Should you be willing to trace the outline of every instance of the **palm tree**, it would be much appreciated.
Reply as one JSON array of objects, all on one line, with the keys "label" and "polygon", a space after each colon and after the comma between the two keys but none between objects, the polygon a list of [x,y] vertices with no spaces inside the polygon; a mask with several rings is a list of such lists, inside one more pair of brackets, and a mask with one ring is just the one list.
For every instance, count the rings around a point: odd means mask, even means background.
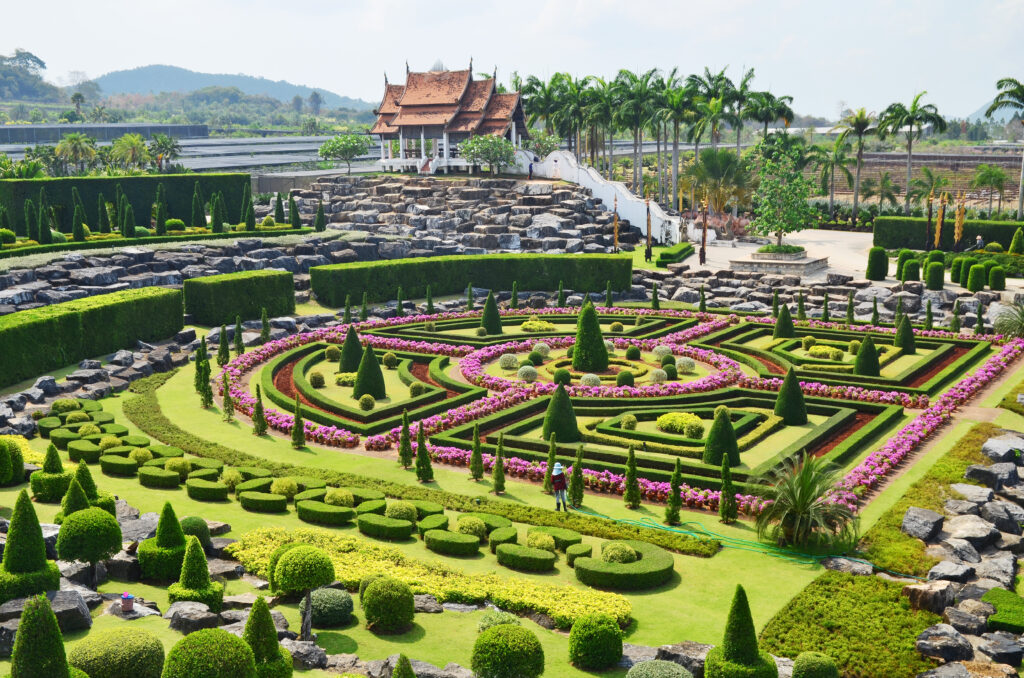
[{"label": "palm tree", "polygon": [[853,222],[856,226],[857,221],[860,186],[860,176],[863,162],[864,140],[867,135],[873,134],[877,131],[875,115],[866,112],[865,108],[860,108],[843,118],[834,129],[854,135],[857,139],[856,146],[857,150],[856,163],[856,170],[854,186]]},{"label": "palm tree", "polygon": [[94,159],[97,154],[95,140],[82,133],[68,133],[61,140],[54,149],[55,154],[67,165],[76,165],[80,172],[84,172],[84,164]]},{"label": "palm tree", "polygon": [[847,187],[852,188],[853,184],[853,175],[847,167],[855,162],[854,158],[849,156],[852,147],[847,138],[845,131],[836,138],[831,149],[823,150],[814,161],[820,172],[820,181],[821,191],[829,193],[829,219],[835,219],[834,205],[835,185],[837,171],[846,181]]},{"label": "palm tree", "polygon": [[545,132],[551,134],[554,130],[552,116],[557,109],[556,82],[554,78],[550,81],[546,82],[531,74],[522,88],[522,95],[528,122],[531,126],[543,119]]},{"label": "palm tree", "polygon": [[688,169],[697,191],[707,196],[710,209],[715,213],[723,213],[730,203],[736,204],[749,192],[752,179],[744,161],[731,152],[724,149],[705,148],[701,153],[698,161]]},{"label": "palm tree", "polygon": [[662,106],[661,115],[666,122],[672,124],[673,130],[672,163],[671,181],[673,189],[672,194],[673,205],[678,205],[679,177],[679,148],[680,126],[684,124],[691,124],[695,119],[696,109],[694,104],[696,95],[692,85],[688,83],[686,85],[673,87],[665,92]]},{"label": "palm tree", "polygon": [[720,125],[726,119],[725,103],[723,98],[718,97],[714,97],[709,99],[699,107],[699,111],[700,119],[699,123],[705,128],[710,130],[711,148],[717,150],[720,133]]},{"label": "palm tree", "polygon": [[888,202],[894,206],[898,204],[898,194],[902,191],[901,187],[893,182],[890,172],[886,171],[881,174],[877,182],[873,179],[869,178],[864,180],[862,187],[862,195],[865,199],[873,197],[878,197],[880,205]]},{"label": "palm tree", "polygon": [[[997,81],[996,86],[1000,91],[986,111],[986,116],[991,117],[994,112],[998,110],[1008,109],[1016,111],[1022,114],[1020,120],[1021,124],[1024,125],[1024,83],[1014,78],[1005,78]],[[1024,153],[1022,159],[1016,216],[1018,221],[1024,218]]]},{"label": "palm tree", "polygon": [[921,177],[913,179],[909,193],[910,197],[917,204],[919,204],[930,195],[937,196],[950,184],[949,179],[927,167],[921,167]]},{"label": "palm tree", "polygon": [[149,145],[149,152],[151,156],[155,157],[159,171],[163,172],[165,163],[171,162],[180,156],[181,147],[176,138],[159,133],[154,135]]},{"label": "palm tree", "polygon": [[798,460],[788,460],[766,480],[766,487],[761,497],[769,501],[755,521],[759,536],[783,545],[801,547],[814,544],[828,547],[851,542],[855,539],[857,530],[856,518],[851,508],[843,504],[831,501],[830,493],[840,478],[840,472],[822,460],[805,454]]},{"label": "palm tree", "polygon": [[144,166],[149,160],[149,153],[144,140],[140,134],[132,133],[128,133],[115,140],[112,145],[112,154],[113,159],[121,163],[127,168]]},{"label": "palm tree", "polygon": [[750,119],[751,111],[750,104],[754,93],[749,86],[754,76],[754,69],[752,68],[746,71],[738,83],[729,90],[728,97],[730,112],[729,121],[736,131],[736,155],[740,156],[741,138],[744,120]]},{"label": "palm tree", "polygon": [[989,193],[989,218],[991,219],[993,214],[992,210],[994,194],[999,193],[999,209],[1001,212],[1001,203],[1006,182],[1008,181],[1009,177],[1003,169],[997,166],[988,164],[980,164],[975,168],[975,172],[971,182],[971,187],[979,189],[988,189]]},{"label": "palm tree", "polygon": [[764,127],[763,136],[767,137],[769,124],[783,120],[787,127],[793,121],[795,114],[790,106],[793,100],[792,96],[785,96],[777,97],[770,92],[753,92],[750,97],[749,112],[749,118],[754,121],[762,123]]},{"label": "palm tree", "polygon": [[75,111],[80,121],[81,118],[81,108],[85,101],[84,95],[80,92],[76,92],[69,98],[75,107]]},{"label": "palm tree", "polygon": [[623,127],[633,131],[633,176],[632,187],[634,192],[642,191],[639,174],[642,174],[641,155],[643,129],[653,112],[652,107],[655,92],[654,83],[657,73],[657,69],[651,69],[640,75],[624,69],[619,71],[615,81],[616,94],[620,102],[618,113],[618,119]]},{"label": "palm tree", "polygon": [[[913,142],[920,138],[924,127],[931,125],[935,132],[944,132],[947,126],[945,119],[939,114],[934,104],[921,104],[920,100],[927,93],[923,90],[914,97],[909,107],[899,102],[891,103],[882,113],[879,120],[878,133],[882,136],[900,133],[904,134],[907,152],[906,180],[908,187],[911,183],[912,171],[912,152]],[[904,212],[907,217],[910,213],[910,196],[908,192],[905,198]]]},{"label": "palm tree", "polygon": [[586,91],[590,82],[589,76],[581,79],[575,78],[567,73],[556,73],[552,78],[552,83],[556,93],[556,107],[551,113],[552,121],[571,141],[577,162],[580,158],[580,131],[585,120],[586,100]]}]

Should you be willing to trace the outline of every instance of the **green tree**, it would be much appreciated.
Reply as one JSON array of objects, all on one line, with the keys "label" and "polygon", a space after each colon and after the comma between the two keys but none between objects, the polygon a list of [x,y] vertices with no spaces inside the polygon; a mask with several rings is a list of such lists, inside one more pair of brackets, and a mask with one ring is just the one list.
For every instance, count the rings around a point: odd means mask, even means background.
[{"label": "green tree", "polygon": [[347,329],[346,336],[342,346],[339,367],[339,372],[356,372],[359,368],[363,353],[363,348],[360,343],[354,327],[350,324]]},{"label": "green tree", "polygon": [[479,481],[483,478],[484,472],[484,468],[482,454],[482,448],[480,434],[479,423],[475,423],[473,431],[473,439],[471,456],[469,466],[470,476],[475,481]]},{"label": "green tree", "polygon": [[271,327],[266,307],[261,307],[261,325],[260,342],[265,343],[270,340],[271,334]]},{"label": "green tree", "polygon": [[898,196],[902,189],[892,178],[890,172],[886,171],[881,173],[877,181],[873,179],[869,178],[863,180],[861,188],[861,197],[866,198],[877,198],[880,206],[887,203],[895,207],[898,203]]},{"label": "green tree", "polygon": [[835,129],[846,134],[856,137],[856,168],[854,184],[854,197],[852,214],[853,224],[857,224],[861,183],[860,179],[865,145],[865,137],[877,133],[877,122],[873,114],[869,114],[864,108],[859,108],[842,119]]},{"label": "green tree", "polygon": [[353,397],[357,399],[366,394],[373,396],[377,401],[387,397],[384,378],[378,360],[372,347],[368,344],[363,351],[357,371],[353,389]]},{"label": "green tree", "polygon": [[[23,607],[11,655],[11,678],[70,678],[71,673],[67,662],[63,640],[56,617],[46,596],[39,595],[28,598]],[[84,676],[84,673],[76,672],[74,676]]]},{"label": "green tree", "polygon": [[402,423],[399,444],[398,456],[400,465],[406,469],[412,465],[414,456],[413,453],[410,433],[408,411],[403,408]]},{"label": "green tree", "polygon": [[222,372],[222,417],[225,422],[232,422],[234,418],[234,400],[231,394],[227,371]]},{"label": "green tree", "polygon": [[488,335],[502,335],[502,324],[499,310],[493,292],[489,291],[483,307],[481,319],[481,327],[483,327]]},{"label": "green tree", "polygon": [[198,228],[205,228],[207,225],[204,207],[198,182],[196,182],[192,199],[191,218],[191,226]]},{"label": "green tree", "polygon": [[426,288],[425,310],[425,314],[432,315],[436,313],[433,302],[431,289],[431,285],[428,284]]},{"label": "green tree", "polygon": [[415,461],[416,472],[418,481],[423,483],[432,482],[434,478],[433,476],[432,465],[425,434],[425,427],[421,422],[417,432],[417,447]]},{"label": "green tree", "polygon": [[499,438],[492,468],[492,491],[496,494],[500,495],[505,491],[504,449],[503,433],[499,433]]},{"label": "green tree", "polygon": [[291,549],[280,556],[275,569],[275,582],[281,591],[288,593],[303,593],[305,599],[299,640],[310,640],[312,627],[312,611],[311,591],[329,584],[335,580],[335,569],[329,556],[322,550],[313,546],[301,545]]},{"label": "green tree", "polygon": [[708,432],[702,457],[703,463],[715,466],[721,465],[723,458],[727,458],[731,466],[739,465],[740,459],[736,436],[727,408],[723,404],[715,409],[713,422]]},{"label": "green tree", "polygon": [[314,220],[314,232],[322,232],[326,230],[326,219],[321,199],[318,203],[318,205]]},{"label": "green tree", "polygon": [[[996,86],[1000,90],[986,111],[986,116],[991,117],[993,113],[999,110],[1012,110],[1017,112],[1019,124],[1024,125],[1024,83],[1014,78],[1004,78],[997,81]],[[1017,221],[1024,219],[1024,154],[1022,159],[1016,216]]]},{"label": "green tree", "polygon": [[400,654],[392,674],[392,678],[416,678],[409,660],[404,654]]},{"label": "green tree", "polygon": [[757,517],[756,526],[760,537],[787,546],[804,547],[812,544],[828,547],[851,543],[856,535],[856,520],[852,509],[843,503],[827,501],[828,496],[841,478],[841,473],[823,460],[805,453],[800,459],[788,460],[765,479],[762,497],[768,501]]},{"label": "green tree", "polygon": [[294,196],[289,196],[288,204],[289,206],[289,217],[291,228],[296,229],[302,228],[302,222],[300,213],[295,201]]},{"label": "green tree", "polygon": [[242,355],[245,351],[242,323],[241,320],[240,315],[236,315],[236,321],[233,334],[234,351],[236,355]]},{"label": "green tree", "polygon": [[60,573],[55,563],[47,561],[45,544],[37,515],[26,490],[21,490],[16,500],[8,530],[0,571],[0,600],[5,601],[59,588]]},{"label": "green tree", "polygon": [[360,311],[360,321],[365,322],[369,319],[369,313],[367,299],[367,293],[363,292],[362,303]]},{"label": "green tree", "polygon": [[822,322],[830,322],[829,294],[826,291],[823,296],[822,313],[820,318]]},{"label": "green tree", "polygon": [[787,304],[781,304],[773,332],[773,339],[788,338],[795,337],[795,330],[792,318]]},{"label": "green tree", "polygon": [[580,507],[583,502],[584,487],[583,472],[583,446],[582,444],[577,447],[576,455],[570,475],[567,492],[569,501],[574,507]]},{"label": "green tree", "polygon": [[929,331],[933,330],[934,321],[931,301],[930,299],[926,301],[926,310],[924,323],[922,328],[926,331]]},{"label": "green tree", "polygon": [[155,202],[155,215],[154,222],[156,236],[163,236],[167,235],[166,222],[168,218],[168,213],[166,203],[162,201]]},{"label": "green tree", "polygon": [[467,312],[473,310],[474,306],[473,288],[472,281],[467,285],[466,292],[466,302],[465,309]]},{"label": "green tree", "polygon": [[954,303],[950,320],[950,331],[954,333],[959,333],[961,328],[960,319],[960,311],[959,298]]},{"label": "green tree", "polygon": [[556,303],[557,308],[564,308],[566,304],[566,295],[564,291],[563,282],[560,280],[559,282]]},{"label": "green tree", "polygon": [[402,288],[399,286],[397,291],[396,306],[396,317],[404,317],[404,301]]},{"label": "green tree", "polygon": [[870,335],[867,335],[862,342],[855,359],[854,366],[854,374],[864,376],[874,376],[876,377],[880,375],[880,369],[877,349]]},{"label": "green tree", "polygon": [[110,233],[110,223],[108,207],[102,192],[97,197],[97,228],[100,233]]},{"label": "green tree", "polygon": [[565,443],[577,442],[582,439],[571,400],[563,385],[559,384],[550,398],[544,419],[542,430],[542,436],[546,441],[556,436],[558,441]]},{"label": "green tree", "polygon": [[[96,575],[96,564],[115,556],[122,549],[122,534],[118,520],[104,509],[92,507],[83,509],[64,516],[58,535],[56,546],[58,557],[64,561],[75,561],[87,563],[90,567],[91,579],[94,586],[98,583]],[[77,481],[73,480],[72,485],[78,485]]]},{"label": "green tree", "polygon": [[808,420],[804,396],[794,369],[792,365],[788,370],[778,393],[774,408],[774,415],[783,418],[785,425],[790,426],[805,425]]},{"label": "green tree", "polygon": [[756,152],[758,160],[758,186],[755,199],[755,218],[751,225],[754,231],[764,235],[775,234],[777,244],[781,246],[783,234],[801,231],[814,222],[816,215],[809,202],[811,192],[810,183],[803,175],[798,163],[797,150],[791,147],[769,143],[766,139],[758,144]]},{"label": "green tree", "polygon": [[639,508],[641,501],[641,492],[637,475],[636,460],[634,446],[629,445],[626,464],[624,486],[624,501],[627,507],[631,509]]},{"label": "green tree", "polygon": [[504,167],[515,164],[515,156],[516,150],[512,142],[503,137],[487,134],[473,136],[459,144],[459,153],[468,162],[474,165],[488,165],[491,174],[500,174]]},{"label": "green tree", "polygon": [[298,396],[296,394],[293,412],[293,424],[291,432],[291,444],[294,449],[300,449],[306,445],[305,437],[304,423],[301,411],[301,404]]},{"label": "green tree", "polygon": [[[90,507],[90,503],[88,498],[76,478],[72,478],[67,491],[61,501],[61,517],[65,518],[73,513]],[[63,522],[61,520],[56,522]]]},{"label": "green tree", "polygon": [[35,204],[31,198],[27,198],[24,203],[24,219],[26,226],[25,232],[18,235],[24,235],[30,240],[40,242],[39,226],[39,219]]},{"label": "green tree", "polygon": [[[574,370],[582,372],[602,372],[608,368],[608,354],[602,334],[596,310],[591,302],[585,300],[578,317],[577,331],[572,357]],[[559,437],[564,442],[574,442],[576,439]]]},{"label": "green tree", "polygon": [[894,346],[901,348],[904,355],[912,355],[916,353],[916,344],[911,324],[908,316],[904,314],[901,318],[898,325],[894,341]]},{"label": "green tree", "polygon": [[549,446],[545,472],[542,484],[542,491],[546,494],[553,494],[552,474],[554,465],[557,460],[557,433],[552,433],[549,438]]},{"label": "green tree", "polygon": [[346,294],[344,311],[342,320],[343,324],[348,325],[352,323],[351,295]]},{"label": "green tree", "polygon": [[246,212],[243,221],[245,225],[245,230],[248,232],[256,231],[256,224],[254,207],[251,203],[246,206]]},{"label": "green tree", "polygon": [[291,678],[293,671],[292,659],[288,651],[280,646],[276,628],[266,600],[262,595],[256,598],[245,625],[242,638],[252,649],[255,661],[257,678]]},{"label": "green tree", "polygon": [[679,457],[675,459],[674,469],[670,479],[670,488],[669,495],[666,501],[665,516],[664,522],[669,525],[674,525],[680,523],[680,511],[682,502],[680,494],[682,482],[682,472]]},{"label": "green tree", "polygon": [[705,290],[703,284],[699,291],[698,311],[701,313],[705,313],[707,310]]},{"label": "green tree", "polygon": [[282,197],[281,193],[277,193],[275,202],[274,219],[275,223],[280,224],[285,223],[285,216]]},{"label": "green tree", "polygon": [[656,280],[652,285],[651,296],[651,310],[660,310],[660,302],[658,294],[658,288]]},{"label": "green tree", "polygon": [[222,324],[220,330],[217,358],[217,362],[220,367],[224,367],[231,360],[227,333],[226,332],[226,326]]},{"label": "green tree", "polygon": [[745,591],[741,585],[737,585],[736,590],[727,619],[723,643],[709,651],[705,664],[705,677],[710,678],[730,678],[734,676],[748,676],[752,678],[760,678],[778,675],[775,661],[770,654],[759,650],[757,636]]},{"label": "green tree", "polygon": [[[512,285],[511,296],[509,302],[509,308],[514,309],[518,309],[519,305],[518,294],[518,281],[514,280]],[[429,310],[428,313],[432,313]],[[428,288],[429,291],[429,285]]]},{"label": "green tree", "polygon": [[348,174],[351,174],[351,162],[358,157],[368,154],[370,143],[369,137],[363,134],[343,134],[332,137],[319,147],[318,153],[322,158],[346,163]]},{"label": "green tree", "polygon": [[844,132],[838,135],[831,148],[820,155],[816,162],[819,173],[820,190],[824,193],[828,192],[829,198],[828,214],[830,219],[835,219],[834,199],[836,183],[836,174],[839,173],[840,178],[844,179],[848,188],[853,188],[853,176],[848,167],[856,161],[849,154],[853,147],[848,140],[848,133]]},{"label": "green tree", "polygon": [[[908,188],[912,180],[912,163],[913,141],[920,139],[924,127],[931,126],[934,132],[940,133],[945,131],[947,126],[945,119],[940,115],[933,104],[921,104],[921,98],[927,93],[923,91],[915,96],[909,106],[899,102],[892,103],[881,114],[878,127],[879,136],[903,134],[907,153],[906,180]],[[910,197],[909,192],[905,199],[904,212],[905,216],[910,216]]]},{"label": "green tree", "polygon": [[256,385],[256,401],[254,405],[252,418],[253,426],[253,434],[257,436],[261,436],[265,435],[268,429],[268,423],[265,414],[262,399],[261,388],[259,384]]},{"label": "green tree", "polygon": [[803,321],[807,320],[804,298],[802,290],[798,293],[797,312],[797,321]]},{"label": "green tree", "polygon": [[721,488],[719,504],[719,511],[720,521],[726,524],[732,524],[737,520],[738,514],[738,508],[735,489],[731,476],[731,468],[727,458],[723,457],[721,469]]}]

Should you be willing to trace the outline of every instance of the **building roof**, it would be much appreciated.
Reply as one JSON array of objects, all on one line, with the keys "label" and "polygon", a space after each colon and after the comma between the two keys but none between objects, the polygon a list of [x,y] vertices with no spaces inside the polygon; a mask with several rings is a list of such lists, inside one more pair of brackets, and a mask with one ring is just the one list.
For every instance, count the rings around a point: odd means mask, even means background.
[{"label": "building roof", "polygon": [[519,93],[499,93],[492,96],[484,113],[484,119],[488,121],[498,119],[511,120],[514,113],[519,102]]},{"label": "building roof", "polygon": [[457,105],[464,95],[471,80],[471,73],[468,69],[459,71],[433,71],[422,73],[408,72],[404,94],[399,101],[399,106],[432,105],[444,104]]},{"label": "building roof", "polygon": [[392,116],[379,115],[373,127],[369,130],[369,134],[395,134],[399,131],[397,127],[389,125],[387,119]]},{"label": "building roof", "polygon": [[442,126],[447,124],[455,115],[458,111],[458,104],[451,105],[431,106],[403,106],[390,124],[396,127],[413,125],[418,126]]},{"label": "building roof", "polygon": [[470,82],[461,103],[461,108],[463,111],[476,112],[482,112],[487,105],[494,91],[494,84],[493,79],[487,79],[483,80],[475,80]]},{"label": "building roof", "polygon": [[399,109],[398,102],[404,94],[406,89],[404,85],[386,84],[384,96],[376,112],[381,115],[392,114],[397,113]]}]

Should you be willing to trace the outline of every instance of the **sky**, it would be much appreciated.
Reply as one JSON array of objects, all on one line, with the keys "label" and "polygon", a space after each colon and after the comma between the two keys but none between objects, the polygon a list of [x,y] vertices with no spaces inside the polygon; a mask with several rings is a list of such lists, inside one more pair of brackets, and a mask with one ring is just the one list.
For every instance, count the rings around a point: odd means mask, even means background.
[{"label": "sky", "polygon": [[426,70],[439,59],[449,68],[465,68],[472,56],[475,71],[492,72],[497,67],[499,80],[507,83],[512,72],[548,77],[558,71],[611,78],[620,70],[677,69],[684,74],[724,68],[735,80],[746,68],[755,68],[754,88],[793,96],[795,111],[835,119],[843,106],[878,111],[893,101],[909,102],[920,90],[947,117],[965,117],[994,97],[996,79],[1010,76],[1024,79],[1024,0],[862,0],[855,2],[788,0],[711,0],[706,2],[635,0],[421,0],[153,0],[54,0],[5,3],[0,29],[0,54],[21,46],[47,62],[46,79],[63,85],[70,71],[83,71],[93,78],[110,71],[152,64],[169,64],[206,72],[241,73],[313,86],[378,103],[385,71],[393,81],[403,82],[406,61],[413,70]]}]

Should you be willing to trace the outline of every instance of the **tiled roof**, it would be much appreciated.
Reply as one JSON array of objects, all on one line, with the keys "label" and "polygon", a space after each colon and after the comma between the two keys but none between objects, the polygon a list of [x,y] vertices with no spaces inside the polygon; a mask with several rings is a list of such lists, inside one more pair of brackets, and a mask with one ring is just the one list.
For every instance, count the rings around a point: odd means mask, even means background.
[{"label": "tiled roof", "polygon": [[458,111],[458,105],[428,106],[402,106],[399,112],[391,122],[391,126],[420,125],[446,125]]},{"label": "tiled roof", "polygon": [[481,120],[481,112],[465,111],[461,111],[448,125],[448,131],[452,133],[469,133],[475,131]]},{"label": "tiled roof", "polygon": [[475,131],[478,134],[493,134],[491,135],[503,134],[508,130],[511,120],[484,120]]},{"label": "tiled roof", "polygon": [[401,99],[405,92],[405,86],[401,85],[387,84],[385,93],[377,112],[380,114],[394,114],[398,112],[399,108],[397,102]]},{"label": "tiled roof", "polygon": [[514,113],[519,100],[519,93],[496,93],[491,99],[484,114],[484,119],[488,121],[493,120],[498,120],[509,121]]},{"label": "tiled roof", "polygon": [[434,71],[423,73],[416,73],[410,72],[407,77],[405,91],[399,102],[399,106],[448,104],[453,105],[458,104],[469,84],[471,75],[469,69],[459,71]]},{"label": "tiled roof", "polygon": [[374,125],[368,133],[371,134],[392,134],[398,132],[398,128],[392,126],[387,123],[387,119],[393,116],[388,116],[380,115],[377,119]]},{"label": "tiled roof", "polygon": [[492,79],[471,81],[463,98],[461,104],[461,110],[466,111],[479,112],[483,111],[494,89],[494,84]]}]

